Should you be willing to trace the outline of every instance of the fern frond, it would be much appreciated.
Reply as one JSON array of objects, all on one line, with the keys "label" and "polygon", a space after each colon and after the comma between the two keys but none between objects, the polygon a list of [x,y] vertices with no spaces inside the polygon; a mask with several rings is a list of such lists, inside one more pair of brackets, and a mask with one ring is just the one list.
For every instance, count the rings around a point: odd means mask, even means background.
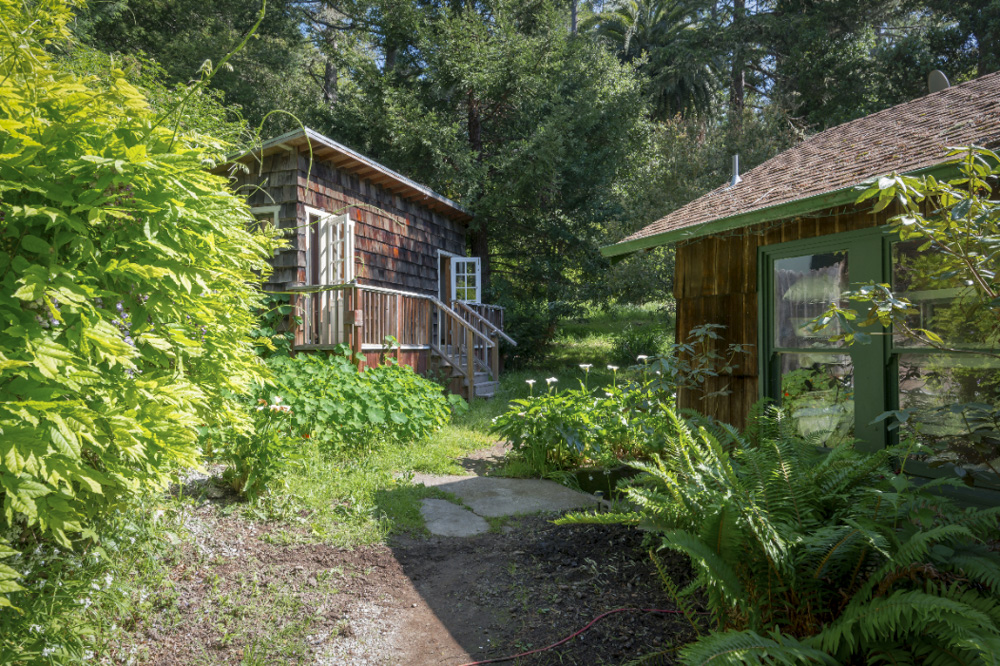
[{"label": "fern frond", "polygon": [[768,638],[751,631],[716,633],[684,647],[679,654],[682,662],[690,666],[714,665],[784,664],[790,666],[812,663],[836,665],[836,661],[826,653],[806,645],[791,637],[782,635],[775,631]]},{"label": "fern frond", "polygon": [[674,604],[681,612],[687,620],[693,629],[696,636],[701,636],[701,629],[696,620],[695,612],[685,595],[683,595],[673,580],[664,567],[662,561],[651,548],[649,555],[664,588],[670,596]]},{"label": "fern frond", "polygon": [[573,512],[555,520],[554,523],[558,525],[583,524],[591,524],[606,525],[613,524],[638,525],[641,521],[641,516],[637,513],[611,513]]},{"label": "fern frond", "polygon": [[662,546],[688,555],[697,569],[704,574],[703,579],[708,587],[716,588],[733,605],[745,599],[746,591],[734,567],[700,539],[697,535],[681,530],[667,530],[662,533]]},{"label": "fern frond", "polygon": [[846,649],[852,654],[865,645],[901,643],[909,636],[922,633],[926,635],[932,625],[937,625],[942,630],[935,632],[934,638],[942,645],[954,645],[956,641],[977,633],[980,627],[992,624],[989,616],[962,602],[917,590],[896,592],[888,597],[879,597],[859,605],[850,604],[841,617],[817,635],[816,640],[820,648],[831,653]]},{"label": "fern frond", "polygon": [[995,592],[1000,591],[1000,555],[994,552],[984,550],[980,553],[957,553],[948,559],[948,563],[957,571],[970,580],[990,588]]}]

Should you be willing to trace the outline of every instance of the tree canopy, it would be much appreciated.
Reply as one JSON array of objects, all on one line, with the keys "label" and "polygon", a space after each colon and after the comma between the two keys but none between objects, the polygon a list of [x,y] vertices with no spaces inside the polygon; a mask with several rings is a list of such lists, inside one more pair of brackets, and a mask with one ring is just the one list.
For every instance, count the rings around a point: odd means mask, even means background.
[{"label": "tree canopy", "polygon": [[[956,83],[999,68],[1000,2],[912,0],[583,0],[271,0],[257,36],[211,84],[230,117],[257,126],[272,109],[286,110],[304,123],[461,202],[477,215],[469,249],[483,258],[492,298],[508,287],[550,303],[624,296],[591,279],[610,270],[596,250],[726,181],[732,152],[748,169],[808,134],[925,94],[928,71],[941,68]],[[118,0],[79,9],[73,25],[81,44],[157,64],[167,87],[194,79],[206,61],[217,62],[254,24],[257,7],[238,2],[197,3],[190,0]],[[295,120],[272,115],[261,129],[267,137],[289,128]],[[667,283],[656,279],[648,299],[662,296]]]}]

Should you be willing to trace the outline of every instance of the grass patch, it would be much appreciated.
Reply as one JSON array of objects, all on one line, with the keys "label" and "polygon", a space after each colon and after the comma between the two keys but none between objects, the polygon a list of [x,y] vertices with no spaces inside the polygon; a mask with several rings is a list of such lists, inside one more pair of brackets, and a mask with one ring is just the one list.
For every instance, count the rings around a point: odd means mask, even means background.
[{"label": "grass patch", "polygon": [[[245,510],[255,517],[281,520],[291,525],[307,525],[312,538],[343,546],[376,543],[384,540],[391,534],[409,533],[424,534],[425,530],[419,511],[419,499],[434,498],[456,501],[452,495],[438,489],[412,485],[409,481],[415,473],[443,475],[466,473],[456,460],[471,452],[491,445],[493,441],[486,434],[460,419],[423,441],[409,444],[344,452],[335,455],[323,454],[313,447],[306,453],[304,462],[291,470],[286,479],[287,487],[256,503],[245,505]],[[479,418],[470,415],[485,407],[479,401],[463,418],[478,424]],[[288,539],[303,539],[299,533],[285,533]]]}]

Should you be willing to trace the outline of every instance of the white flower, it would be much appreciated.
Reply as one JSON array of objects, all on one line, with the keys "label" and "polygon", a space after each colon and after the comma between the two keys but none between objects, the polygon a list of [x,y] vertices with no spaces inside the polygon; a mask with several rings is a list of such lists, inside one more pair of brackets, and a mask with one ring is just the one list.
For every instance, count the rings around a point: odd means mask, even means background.
[{"label": "white flower", "polygon": [[658,370],[654,372],[658,376],[662,375],[661,371]]},{"label": "white flower", "polygon": [[529,386],[533,386],[536,382],[537,381],[533,379],[524,380],[526,381],[526,382]]},{"label": "white flower", "polygon": [[548,386],[559,381],[556,377],[555,377],[550,377],[545,380]]},{"label": "white flower", "polygon": [[616,371],[620,368],[617,366],[608,364],[607,369],[612,371]]},{"label": "white flower", "polygon": [[637,357],[637,361],[642,362],[644,362],[649,358],[648,355],[640,355],[638,356]]},{"label": "white flower", "polygon": [[113,576],[112,578],[111,574],[106,574],[104,579],[107,586],[110,587],[113,581]]},{"label": "white flower", "polygon": [[586,372],[590,372],[588,371],[594,366],[591,364],[581,364],[578,366]]},{"label": "white flower", "polygon": [[33,633],[41,633],[43,629],[41,625],[34,624],[29,627],[29,631]]},{"label": "white flower", "polygon": [[257,409],[257,411],[261,411],[265,408],[263,406],[259,406],[255,409]]},{"label": "white flower", "polygon": [[606,397],[611,398],[613,397],[613,394],[609,392],[605,392]]},{"label": "white flower", "polygon": [[281,403],[283,399],[282,398],[281,396],[275,396],[273,397],[273,401],[276,405],[277,404]]}]

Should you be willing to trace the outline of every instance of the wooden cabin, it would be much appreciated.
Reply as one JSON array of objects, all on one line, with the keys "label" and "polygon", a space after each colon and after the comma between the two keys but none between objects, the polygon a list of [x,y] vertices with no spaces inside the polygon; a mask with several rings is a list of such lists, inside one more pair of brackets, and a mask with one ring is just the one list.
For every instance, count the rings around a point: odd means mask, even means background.
[{"label": "wooden cabin", "polygon": [[[703,398],[701,392],[681,391],[679,404],[742,428],[750,406],[765,396],[785,406],[802,434],[819,434],[832,444],[855,439],[870,449],[884,448],[894,435],[877,416],[891,409],[932,407],[973,400],[998,405],[1000,396],[961,391],[971,383],[957,379],[955,371],[970,372],[968,357],[912,347],[901,335],[875,336],[870,344],[840,345],[806,325],[851,286],[869,281],[889,283],[920,306],[922,323],[934,326],[934,316],[956,299],[951,289],[908,286],[905,267],[922,256],[917,244],[899,242],[884,226],[897,211],[872,212],[873,202],[856,203],[861,182],[889,173],[956,175],[955,165],[946,164],[946,147],[969,145],[994,146],[1000,143],[1000,74],[990,74],[824,131],[741,175],[739,182],[727,184],[663,217],[618,243],[601,249],[606,256],[618,257],[668,243],[675,244],[676,336],[680,341],[696,326],[711,323],[725,325],[720,349],[731,343],[751,345],[752,353],[742,358],[733,376],[722,376],[708,381],[707,392],[721,391],[721,395]],[[924,427],[940,434],[957,425],[946,415],[926,410]],[[980,358],[975,361],[983,373],[998,373],[998,364]]]},{"label": "wooden cabin", "polygon": [[250,171],[234,169],[235,187],[246,194],[253,213],[263,222],[283,230],[290,245],[276,253],[265,290],[290,294],[297,316],[289,320],[296,351],[330,350],[343,343],[356,352],[361,367],[383,361],[387,355],[423,374],[436,369],[452,376],[452,390],[468,397],[493,395],[500,374],[500,343],[517,344],[503,332],[503,308],[481,302],[480,259],[467,256],[467,225],[473,216],[455,202],[310,129],[292,131],[263,143],[261,149],[241,159]]}]

